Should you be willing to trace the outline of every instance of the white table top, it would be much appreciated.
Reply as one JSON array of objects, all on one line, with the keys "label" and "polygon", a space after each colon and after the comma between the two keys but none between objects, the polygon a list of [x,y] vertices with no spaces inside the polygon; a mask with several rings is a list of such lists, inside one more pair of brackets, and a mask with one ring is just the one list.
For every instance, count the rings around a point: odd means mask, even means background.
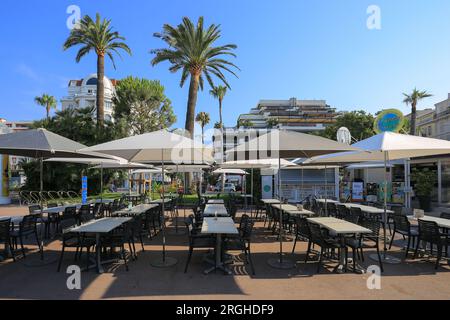
[{"label": "white table top", "polygon": [[130,209],[127,208],[114,212],[115,215],[125,214],[134,215],[138,215],[143,213],[147,211],[148,210],[159,207],[159,204],[142,204],[133,207]]},{"label": "white table top", "polygon": [[334,203],[338,204],[339,202],[340,201],[330,199],[315,199],[316,202],[325,203],[325,200],[326,200],[327,203]]},{"label": "white table top", "polygon": [[[364,205],[353,203],[345,203],[342,205],[344,205],[349,208],[354,207],[359,208],[364,212],[371,214],[384,214],[384,209],[382,208],[378,208]],[[395,213],[391,210],[387,210],[385,211],[389,214]]]},{"label": "white table top", "polygon": [[[425,216],[421,218],[420,219],[420,220],[436,222],[440,228],[450,229],[450,220],[448,219],[435,217],[429,216]],[[418,219],[413,216],[408,216],[408,219],[413,222],[417,223]]]},{"label": "white table top", "polygon": [[206,203],[211,204],[224,204],[224,200],[222,199],[211,199]]},{"label": "white table top", "polygon": [[133,219],[128,217],[124,218],[115,218],[109,217],[107,218],[103,218],[98,220],[94,220],[84,224],[83,225],[68,229],[67,231],[71,232],[88,233],[108,233],[125,223]]},{"label": "white table top", "polygon": [[[78,203],[79,204],[73,204],[61,206],[59,206],[51,208],[44,208],[42,211],[42,213],[57,213],[64,212],[66,208],[71,207],[76,207],[77,210],[81,208],[82,204]],[[37,214],[41,212],[41,210],[37,210],[33,212]]]},{"label": "white table top", "polygon": [[220,217],[218,218],[204,218],[201,231],[202,234],[238,234],[238,231],[235,225],[233,220],[229,217]]},{"label": "white table top", "polygon": [[225,206],[222,204],[206,204],[205,207],[204,211],[204,215],[209,215],[217,213],[220,214],[228,214],[228,213]]},{"label": "white table top", "polygon": [[308,221],[315,223],[337,235],[346,234],[357,234],[372,233],[372,231],[359,225],[335,218],[329,217],[322,218],[308,218]]},{"label": "white table top", "polygon": [[273,204],[280,203],[280,200],[276,199],[261,199],[262,202],[266,204]]},{"label": "white table top", "polygon": [[22,221],[24,216],[0,216],[0,221],[11,219],[11,223],[17,224],[21,222]]}]

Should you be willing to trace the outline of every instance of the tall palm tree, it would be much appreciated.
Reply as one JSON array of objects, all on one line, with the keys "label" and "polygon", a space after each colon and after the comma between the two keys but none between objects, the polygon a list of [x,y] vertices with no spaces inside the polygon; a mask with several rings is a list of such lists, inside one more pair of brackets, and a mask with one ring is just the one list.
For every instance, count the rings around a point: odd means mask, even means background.
[{"label": "tall palm tree", "polygon": [[210,94],[216,99],[219,101],[219,119],[220,119],[219,123],[221,124],[221,128],[223,128],[222,108],[222,103],[225,96],[227,92],[227,87],[219,85],[220,86],[214,87],[210,90]]},{"label": "tall palm tree", "polygon": [[202,132],[202,144],[204,144],[204,127],[210,123],[210,117],[209,113],[205,112],[199,112],[196,117],[195,120],[201,126]]},{"label": "tall palm tree", "polygon": [[34,98],[35,103],[46,108],[46,118],[49,119],[50,110],[53,108],[55,108],[56,110],[57,101],[55,97],[45,93],[41,95],[43,96],[38,96]]},{"label": "tall palm tree", "polygon": [[213,46],[216,41],[221,37],[220,25],[213,24],[206,28],[204,26],[204,19],[200,16],[196,26],[189,18],[184,17],[181,24],[175,27],[165,24],[162,33],[155,33],[154,36],[163,40],[168,46],[168,48],[152,50],[152,53],[156,55],[152,60],[152,66],[156,65],[164,61],[169,61],[171,64],[169,71],[173,73],[182,70],[180,85],[182,87],[189,76],[190,78],[189,94],[187,106],[185,129],[190,132],[191,137],[193,137],[194,131],[194,123],[196,103],[197,101],[198,89],[203,90],[204,77],[213,89],[214,85],[212,76],[216,77],[220,80],[229,88],[230,88],[223,71],[227,71],[237,77],[232,68],[239,70],[238,67],[224,58],[227,55],[236,57],[232,50],[238,47],[233,44],[228,44],[221,46]]},{"label": "tall palm tree", "polygon": [[123,42],[125,38],[120,36],[118,32],[112,30],[111,24],[111,20],[103,19],[103,21],[97,12],[95,21],[87,15],[83,17],[79,24],[79,27],[73,29],[62,47],[66,50],[74,46],[82,45],[77,54],[76,59],[77,64],[86,55],[93,50],[97,55],[97,90],[96,95],[97,117],[97,124],[103,127],[104,119],[104,60],[105,56],[109,57],[113,64],[114,70],[116,67],[113,54],[114,53],[120,57],[119,48],[131,55],[131,49]]},{"label": "tall palm tree", "polygon": [[421,100],[432,96],[433,95],[424,90],[420,91],[415,88],[411,94],[409,94],[403,93],[404,97],[406,98],[402,101],[408,105],[411,105],[411,114],[410,131],[410,135],[415,135],[416,128],[417,106],[419,101]]}]

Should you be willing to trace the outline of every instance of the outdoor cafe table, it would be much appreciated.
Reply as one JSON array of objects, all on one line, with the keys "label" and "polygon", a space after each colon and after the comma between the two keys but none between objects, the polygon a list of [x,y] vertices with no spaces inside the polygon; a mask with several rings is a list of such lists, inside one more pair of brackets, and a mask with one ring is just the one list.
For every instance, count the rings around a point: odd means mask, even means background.
[{"label": "outdoor cafe table", "polygon": [[214,215],[223,216],[229,216],[228,212],[226,208],[223,204],[206,204],[205,207],[203,214],[204,217],[211,216],[216,216]]},{"label": "outdoor cafe table", "polygon": [[221,251],[222,247],[221,245],[222,239],[222,235],[235,235],[239,233],[232,218],[228,217],[219,217],[217,218],[204,218],[201,231],[202,234],[207,234],[216,235],[216,239],[215,260],[214,266],[209,269],[204,271],[205,274],[207,274],[218,269],[222,270],[226,273],[231,275],[231,271],[227,268],[221,258]]},{"label": "outdoor cafe table", "polygon": [[[354,207],[355,208],[360,208],[363,212],[371,214],[384,214],[384,208],[378,208],[370,206],[354,203],[342,203],[338,201],[330,199],[326,199],[327,204],[328,203],[333,203],[337,205],[343,205],[347,207],[348,208]],[[316,199],[315,202],[325,203],[325,199]],[[387,210],[385,211],[389,214],[395,213],[391,210]]]},{"label": "outdoor cafe table", "polygon": [[63,232],[84,233],[96,234],[96,267],[98,273],[103,273],[104,271],[102,266],[100,240],[101,236],[110,232],[119,227],[125,223],[133,219],[129,217],[110,217],[104,218],[98,220],[94,220],[76,227],[70,228]]},{"label": "outdoor cafe table", "polygon": [[[157,204],[161,204],[163,203],[163,199],[156,199],[151,201],[150,202],[150,203]],[[165,198],[164,201],[165,204],[169,203],[173,200],[170,198]]]},{"label": "outdoor cafe table", "polygon": [[[317,224],[339,237],[340,241],[341,249],[339,260],[339,265],[335,269],[336,273],[340,273],[344,272],[345,264],[345,235],[369,234],[373,232],[372,231],[359,225],[348,222],[347,221],[331,217],[320,217],[318,218],[309,218],[307,219],[309,222]],[[363,273],[364,271],[358,268],[359,269],[353,271],[357,273]]]},{"label": "outdoor cafe table", "polygon": [[222,199],[211,199],[206,202],[209,204],[224,204],[224,200]]},{"label": "outdoor cafe table", "polygon": [[425,216],[418,219],[416,217],[412,216],[408,216],[408,219],[412,222],[416,224],[417,224],[418,220],[428,221],[432,222],[436,222],[440,228],[447,229],[445,230],[450,230],[450,219],[441,218],[430,216]]},{"label": "outdoor cafe table", "polygon": [[137,216],[146,212],[149,210],[159,207],[159,204],[140,204],[142,205],[138,205],[131,208],[122,209],[115,212],[114,213],[115,216]]},{"label": "outdoor cafe table", "polygon": [[273,208],[280,209],[283,211],[288,213],[293,216],[311,216],[315,214],[311,211],[303,209],[304,210],[299,210],[297,206],[292,205],[288,204],[271,204]]},{"label": "outdoor cafe table", "polygon": [[280,200],[276,199],[261,199],[261,201],[265,204],[275,204],[280,203]]}]

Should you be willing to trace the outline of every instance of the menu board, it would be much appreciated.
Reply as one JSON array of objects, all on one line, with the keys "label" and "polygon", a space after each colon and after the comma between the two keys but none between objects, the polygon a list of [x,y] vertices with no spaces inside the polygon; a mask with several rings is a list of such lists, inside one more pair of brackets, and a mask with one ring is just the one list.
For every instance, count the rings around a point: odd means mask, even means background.
[{"label": "menu board", "polygon": [[355,201],[363,201],[364,199],[364,183],[362,182],[353,182],[352,185],[352,200]]}]

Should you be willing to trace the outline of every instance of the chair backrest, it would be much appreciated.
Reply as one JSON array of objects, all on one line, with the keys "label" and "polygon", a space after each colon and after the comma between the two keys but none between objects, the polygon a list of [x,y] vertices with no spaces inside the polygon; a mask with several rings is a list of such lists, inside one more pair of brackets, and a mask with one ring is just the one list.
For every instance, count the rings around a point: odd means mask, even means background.
[{"label": "chair backrest", "polygon": [[95,218],[102,218],[104,215],[104,204],[102,203],[95,203],[94,207],[93,212]]},{"label": "chair backrest", "polygon": [[336,217],[342,219],[349,214],[349,209],[344,205],[338,204],[336,207],[337,212]]},{"label": "chair backrest", "polygon": [[36,215],[27,215],[26,217],[25,215],[19,225],[19,232],[28,232],[33,231],[36,229],[37,217]]},{"label": "chair backrest", "polygon": [[394,229],[400,231],[408,233],[410,232],[410,223],[407,217],[403,215],[393,215],[392,218],[394,222]]},{"label": "chair backrest", "polygon": [[58,207],[58,204],[56,203],[48,203],[47,206],[47,208],[53,208]]},{"label": "chair backrest", "polygon": [[360,208],[355,207],[351,207],[347,215],[343,217],[343,219],[349,222],[356,224],[358,224],[359,221],[362,216],[362,212]]},{"label": "chair backrest", "polygon": [[73,214],[72,210],[68,210],[67,212],[68,207],[66,209],[62,216],[61,217],[59,224],[62,232],[64,236],[64,234],[65,230],[69,229],[69,228],[77,226],[78,222],[77,216]]},{"label": "chair backrest", "polygon": [[251,239],[253,231],[254,223],[251,219],[247,219],[243,225],[241,231],[241,238],[246,241],[250,243]]},{"label": "chair backrest", "polygon": [[380,233],[381,225],[381,221],[377,219],[366,217],[361,217],[359,220],[359,225],[372,231],[372,233],[370,234],[364,234],[364,236],[369,237],[378,237]]},{"label": "chair backrest", "polygon": [[81,223],[85,223],[94,219],[95,218],[91,210],[91,206],[88,204],[86,205],[82,205],[79,211],[80,224]]},{"label": "chair backrest", "polygon": [[446,219],[450,219],[450,213],[446,212],[442,212],[440,216],[440,218]]},{"label": "chair backrest", "polygon": [[325,240],[320,225],[313,223],[308,222],[309,233],[311,242],[321,246],[325,243]]},{"label": "chair backrest", "polygon": [[31,205],[28,207],[29,211],[30,214],[34,214],[38,213],[39,212],[36,212],[41,210],[41,206],[39,205]]},{"label": "chair backrest", "polygon": [[336,204],[331,202],[327,202],[327,210],[328,216],[331,216],[336,217],[337,215],[337,209]]},{"label": "chair backrest", "polygon": [[0,241],[5,243],[9,242],[10,237],[11,223],[11,219],[7,219],[5,220],[1,220],[0,223]]},{"label": "chair backrest", "polygon": [[306,218],[300,216],[296,216],[295,218],[296,230],[297,234],[304,238],[305,238],[309,239],[310,235],[310,233],[307,220]]},{"label": "chair backrest", "polygon": [[427,221],[419,219],[418,221],[419,223],[419,232],[420,240],[431,243],[436,244],[440,244],[441,242],[439,227],[437,223],[433,221]]}]

